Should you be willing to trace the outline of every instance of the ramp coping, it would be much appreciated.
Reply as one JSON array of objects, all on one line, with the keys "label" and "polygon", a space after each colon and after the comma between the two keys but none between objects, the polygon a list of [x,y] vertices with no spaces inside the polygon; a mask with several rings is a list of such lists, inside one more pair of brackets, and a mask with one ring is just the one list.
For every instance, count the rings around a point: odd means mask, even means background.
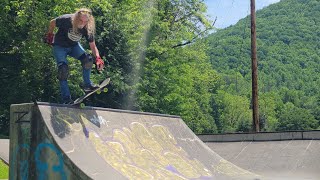
[{"label": "ramp coping", "polygon": [[31,104],[47,106],[65,107],[77,109],[97,110],[102,111],[120,112],[123,113],[137,114],[144,115],[149,115],[165,117],[176,118],[182,118],[179,116],[175,115],[163,114],[147,112],[135,111],[119,109],[115,109],[100,107],[95,107],[87,106],[83,108],[78,107],[69,105],[60,104],[56,103],[40,102],[34,102],[36,103],[31,103],[17,104],[13,104],[10,106],[18,105]]}]

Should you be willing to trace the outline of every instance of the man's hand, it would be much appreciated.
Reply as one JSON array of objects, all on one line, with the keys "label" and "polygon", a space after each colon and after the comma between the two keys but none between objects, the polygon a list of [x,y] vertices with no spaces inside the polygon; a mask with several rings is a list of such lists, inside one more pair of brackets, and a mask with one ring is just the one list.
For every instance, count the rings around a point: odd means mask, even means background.
[{"label": "man's hand", "polygon": [[50,45],[54,44],[53,43],[54,35],[53,33],[47,33],[44,40],[46,41],[44,42]]},{"label": "man's hand", "polygon": [[96,68],[99,72],[100,71],[104,68],[104,62],[99,55],[98,57],[97,55],[96,60]]}]

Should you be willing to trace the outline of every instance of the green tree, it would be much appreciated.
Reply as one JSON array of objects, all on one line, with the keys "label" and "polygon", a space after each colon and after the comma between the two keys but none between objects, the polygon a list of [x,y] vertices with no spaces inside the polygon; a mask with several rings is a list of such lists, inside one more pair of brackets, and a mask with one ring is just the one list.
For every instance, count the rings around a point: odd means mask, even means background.
[{"label": "green tree", "polygon": [[214,115],[216,123],[218,127],[218,131],[222,133],[229,132],[235,132],[239,131],[246,132],[250,131],[252,128],[252,111],[248,108],[250,108],[250,103],[247,98],[227,93],[227,92],[219,90],[214,96],[213,106],[215,111],[219,111],[214,113],[217,115],[215,117]]},{"label": "green tree", "polygon": [[[206,55],[206,47],[203,41],[199,41],[206,33],[202,30],[212,28],[204,17],[205,7],[203,3],[197,0],[191,1],[167,1],[158,1],[156,12],[157,16],[154,17],[150,28],[150,32],[148,40],[149,44],[146,54],[146,61],[143,62],[144,66],[142,70],[142,80],[139,87],[138,96],[139,107],[144,111],[180,115],[186,122],[189,127],[197,133],[210,132],[214,132],[216,128],[214,121],[211,115],[212,110],[210,106],[211,94],[215,89],[215,84],[217,80],[216,74],[211,68]],[[204,27],[198,27],[199,24]]]},{"label": "green tree", "polygon": [[312,115],[309,110],[301,108],[296,107],[291,103],[286,103],[281,111],[279,115],[279,123],[277,131],[278,130],[282,131],[285,130],[309,130],[314,129],[318,127],[318,123]]},{"label": "green tree", "polygon": [[282,102],[279,95],[274,92],[267,92],[269,93],[264,93],[259,95],[259,112],[260,128],[263,130],[270,131],[274,131],[276,130],[278,125],[277,112],[277,107],[279,107],[279,103],[282,104]]}]

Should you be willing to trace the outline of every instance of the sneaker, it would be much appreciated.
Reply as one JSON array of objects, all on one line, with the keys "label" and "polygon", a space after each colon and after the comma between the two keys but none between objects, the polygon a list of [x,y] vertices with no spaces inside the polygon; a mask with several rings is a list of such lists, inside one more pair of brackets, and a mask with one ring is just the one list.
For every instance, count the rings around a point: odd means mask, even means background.
[{"label": "sneaker", "polygon": [[81,88],[87,93],[88,93],[95,90],[95,89],[99,88],[99,86],[95,84],[89,84],[91,85],[87,86],[82,85]]},{"label": "sneaker", "polygon": [[74,103],[74,101],[70,98],[66,99],[63,99],[62,105],[63,104],[69,104],[69,105]]}]

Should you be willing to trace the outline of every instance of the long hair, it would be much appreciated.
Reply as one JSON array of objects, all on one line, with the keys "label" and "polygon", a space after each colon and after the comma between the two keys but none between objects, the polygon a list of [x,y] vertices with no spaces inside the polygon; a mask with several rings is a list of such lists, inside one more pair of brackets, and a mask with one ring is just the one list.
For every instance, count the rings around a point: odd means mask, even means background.
[{"label": "long hair", "polygon": [[86,15],[88,18],[88,22],[86,26],[83,28],[87,29],[88,33],[88,35],[94,35],[95,33],[95,21],[91,10],[87,8],[82,8],[78,10],[77,10],[72,18],[72,24],[73,30],[74,32],[78,32],[78,25],[80,21],[80,15]]}]

